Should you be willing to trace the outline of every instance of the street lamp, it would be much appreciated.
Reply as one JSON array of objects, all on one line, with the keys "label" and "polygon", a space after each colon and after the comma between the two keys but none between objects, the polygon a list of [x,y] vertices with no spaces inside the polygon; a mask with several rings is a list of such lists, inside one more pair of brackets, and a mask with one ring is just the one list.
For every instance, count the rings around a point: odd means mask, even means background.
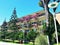
[{"label": "street lamp", "polygon": [[[56,15],[55,12],[53,13],[54,25],[55,25],[56,42],[57,41],[57,45],[58,45],[58,33],[57,33],[57,26],[56,26]],[[58,6],[58,2],[52,2],[52,3],[48,4],[48,6],[49,8],[56,9],[57,6]],[[55,11],[55,10],[54,10]]]}]

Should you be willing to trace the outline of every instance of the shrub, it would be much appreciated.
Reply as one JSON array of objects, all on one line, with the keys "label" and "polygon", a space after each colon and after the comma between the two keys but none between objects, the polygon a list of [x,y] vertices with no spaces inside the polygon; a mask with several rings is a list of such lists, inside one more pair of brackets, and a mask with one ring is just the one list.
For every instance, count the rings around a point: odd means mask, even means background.
[{"label": "shrub", "polygon": [[48,45],[46,36],[42,34],[41,34],[37,36],[35,40],[35,45]]}]

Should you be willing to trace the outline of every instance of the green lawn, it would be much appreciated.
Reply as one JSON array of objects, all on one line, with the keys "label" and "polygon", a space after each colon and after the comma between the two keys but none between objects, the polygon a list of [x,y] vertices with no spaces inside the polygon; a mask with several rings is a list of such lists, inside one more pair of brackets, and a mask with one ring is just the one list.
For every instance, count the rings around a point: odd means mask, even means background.
[{"label": "green lawn", "polygon": [[[26,45],[34,45],[32,44],[23,44]],[[57,45],[57,44],[53,44],[56,45]],[[60,42],[59,44],[60,45]]]},{"label": "green lawn", "polygon": [[[57,44],[53,44],[56,45],[57,45]],[[59,44],[60,45],[60,42]]]},{"label": "green lawn", "polygon": [[32,44],[34,43],[30,42],[27,44],[23,44],[26,45],[34,45]]},{"label": "green lawn", "polygon": [[[34,43],[30,42],[27,44],[23,44],[26,45],[34,45],[32,44]],[[15,39],[15,43],[20,41],[16,40]],[[5,40],[11,42],[12,43],[14,42],[7,40]],[[2,41],[0,41],[0,42],[4,42]],[[56,45],[57,45],[57,44],[53,44]],[[59,44],[60,45],[60,42]]]},{"label": "green lawn", "polygon": [[[32,44],[28,43],[30,44],[23,44],[26,45],[34,45]],[[57,44],[53,44],[56,45],[57,45]],[[60,42],[59,44],[60,45]]]}]

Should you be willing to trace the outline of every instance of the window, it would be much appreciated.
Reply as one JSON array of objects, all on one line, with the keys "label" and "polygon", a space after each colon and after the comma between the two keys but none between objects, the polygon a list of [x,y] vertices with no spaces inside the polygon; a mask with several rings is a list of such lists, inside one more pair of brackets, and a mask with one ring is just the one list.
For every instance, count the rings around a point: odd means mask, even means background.
[{"label": "window", "polygon": [[38,17],[41,16],[45,15],[45,13],[41,13],[43,14],[38,15]]},{"label": "window", "polygon": [[40,21],[39,20],[38,25],[42,25],[42,21]]}]

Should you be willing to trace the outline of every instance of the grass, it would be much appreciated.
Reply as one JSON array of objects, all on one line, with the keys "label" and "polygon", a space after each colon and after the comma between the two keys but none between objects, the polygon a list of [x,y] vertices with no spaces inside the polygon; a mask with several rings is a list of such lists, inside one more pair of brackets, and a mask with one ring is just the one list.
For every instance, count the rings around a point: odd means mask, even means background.
[{"label": "grass", "polygon": [[18,40],[14,40],[14,42],[13,41],[9,39],[4,39],[6,40],[2,39],[4,40],[0,40],[2,42],[6,42],[13,43],[19,43],[19,41]]},{"label": "grass", "polygon": [[[31,43],[27,44],[23,44],[26,45],[34,45]],[[53,45],[57,45],[58,44],[56,44]],[[58,45],[59,45],[60,45],[60,42],[59,44]]]},{"label": "grass", "polygon": [[[28,43],[30,44],[23,44],[26,45],[34,45],[32,44]],[[57,45],[58,44],[56,44],[53,45]],[[59,44],[58,45],[59,45],[60,45],[60,42]]]},{"label": "grass", "polygon": [[27,44],[23,44],[26,45],[34,45],[32,44],[34,43],[30,42]]},{"label": "grass", "polygon": [[34,45],[32,44],[23,44],[26,45]]},{"label": "grass", "polygon": [[[31,42],[27,43],[23,45],[33,45],[33,43]],[[14,42],[10,40],[5,40],[8,42],[12,43]],[[15,39],[14,43],[16,43],[20,41],[16,40]],[[0,42],[4,42],[5,41],[0,41]],[[56,44],[53,45],[57,45],[58,44]],[[60,42],[59,44],[58,45],[59,45],[60,45]]]},{"label": "grass", "polygon": [[[26,45],[34,45],[32,44],[34,43],[30,42],[27,44],[23,44]],[[16,39],[15,42],[18,42]],[[2,41],[0,41],[0,42],[4,42]],[[12,40],[11,43],[13,43]],[[53,45],[57,45],[58,44],[56,44]],[[60,45],[60,42],[59,44],[58,45],[59,45]]]},{"label": "grass", "polygon": [[[53,45],[57,45],[58,44],[56,44]],[[60,42],[59,44],[58,45],[59,45],[60,45]]]}]

